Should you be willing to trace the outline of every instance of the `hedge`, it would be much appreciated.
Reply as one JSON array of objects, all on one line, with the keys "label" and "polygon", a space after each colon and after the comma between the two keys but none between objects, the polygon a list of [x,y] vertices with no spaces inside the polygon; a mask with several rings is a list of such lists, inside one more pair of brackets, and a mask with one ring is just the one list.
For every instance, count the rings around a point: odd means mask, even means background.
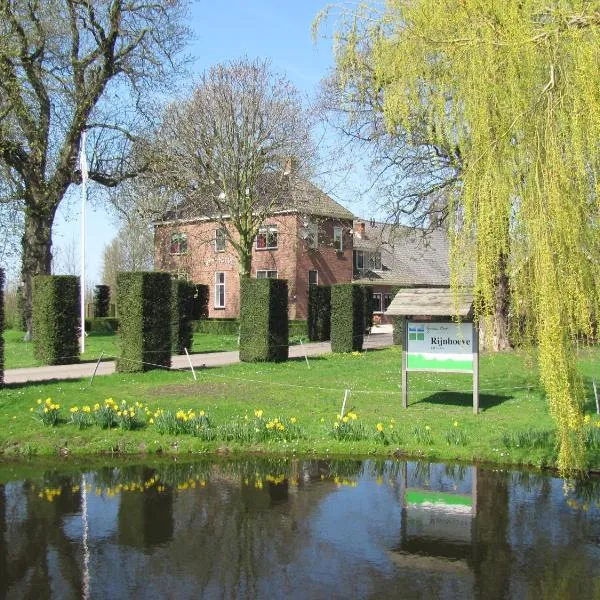
[{"label": "hedge", "polygon": [[4,337],[3,335],[5,322],[4,317],[4,285],[5,277],[3,269],[0,269],[0,387],[2,387],[4,383]]},{"label": "hedge", "polygon": [[307,333],[310,341],[325,341],[330,339],[331,323],[331,286],[318,286],[312,285],[309,290],[308,307]]},{"label": "hedge", "polygon": [[194,332],[206,334],[223,335],[238,335],[239,331],[239,320],[234,318],[224,318],[220,319],[212,319],[194,320],[192,323],[192,328]]},{"label": "hedge", "polygon": [[197,320],[206,319],[208,316],[209,286],[204,284],[192,284],[194,288],[195,292],[191,310],[191,320]]},{"label": "hedge", "polygon": [[365,323],[364,314],[365,294],[362,286],[349,283],[334,284],[331,289],[331,344],[332,352],[346,352],[362,350]]},{"label": "hedge", "polygon": [[169,273],[153,272],[125,272],[117,274],[117,303],[119,311],[119,328],[121,336],[121,354],[117,361],[117,370],[121,372],[129,372],[144,371],[162,366],[169,367],[171,363],[171,331],[168,325],[171,321],[171,277]]},{"label": "hedge", "polygon": [[102,317],[104,318],[85,319],[85,329],[87,333],[108,334],[113,334],[117,333],[119,326],[119,319],[114,317]]},{"label": "hedge", "polygon": [[373,322],[373,287],[365,285],[359,287],[362,287],[364,298],[364,331],[369,332],[372,326]]},{"label": "hedge", "polygon": [[54,365],[75,363],[79,361],[80,307],[80,285],[78,277],[70,275],[39,275],[33,278],[33,290],[32,305],[34,356],[45,364]]},{"label": "hedge", "polygon": [[94,318],[101,318],[109,316],[110,294],[110,286],[100,284],[95,286],[93,297],[93,304]]},{"label": "hedge", "polygon": [[242,278],[241,283],[240,338],[239,352],[240,360],[244,362],[281,362],[287,360],[288,356],[289,333],[288,314],[288,286],[286,280],[278,279],[264,279]]},{"label": "hedge", "polygon": [[173,279],[171,283],[171,349],[174,354],[184,354],[186,348],[191,351],[193,333],[192,328],[192,321],[194,314],[198,315],[201,312],[194,306],[197,298],[197,292],[196,285],[190,282],[180,279]]}]

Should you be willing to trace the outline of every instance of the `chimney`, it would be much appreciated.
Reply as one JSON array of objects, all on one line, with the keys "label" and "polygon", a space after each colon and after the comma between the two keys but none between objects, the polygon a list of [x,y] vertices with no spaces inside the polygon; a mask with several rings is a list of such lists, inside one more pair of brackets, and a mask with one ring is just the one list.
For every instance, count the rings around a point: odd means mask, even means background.
[{"label": "chimney", "polygon": [[361,239],[364,237],[365,233],[365,222],[359,220],[356,224],[355,228],[355,232],[357,236]]}]

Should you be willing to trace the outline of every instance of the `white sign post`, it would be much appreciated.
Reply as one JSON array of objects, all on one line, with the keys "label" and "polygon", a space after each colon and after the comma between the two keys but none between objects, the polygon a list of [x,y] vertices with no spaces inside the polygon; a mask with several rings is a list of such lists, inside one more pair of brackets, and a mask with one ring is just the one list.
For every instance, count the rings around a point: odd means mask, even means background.
[{"label": "white sign post", "polygon": [[408,401],[408,372],[413,371],[443,372],[452,373],[473,373],[473,410],[476,415],[479,411],[478,368],[478,331],[476,326],[470,322],[457,323],[453,322],[411,321],[405,318],[403,322],[404,330],[403,334],[402,387],[402,399],[403,407],[407,409]]}]

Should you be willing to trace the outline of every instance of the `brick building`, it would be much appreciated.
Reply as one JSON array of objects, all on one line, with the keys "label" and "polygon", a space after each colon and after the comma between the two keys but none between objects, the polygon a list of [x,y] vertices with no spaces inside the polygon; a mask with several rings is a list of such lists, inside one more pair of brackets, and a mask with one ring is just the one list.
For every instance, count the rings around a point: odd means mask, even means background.
[{"label": "brick building", "polygon": [[[311,284],[328,285],[353,281],[373,286],[374,296],[374,312],[381,319],[397,287],[449,287],[448,242],[446,233],[437,229],[425,236],[422,231],[380,223],[359,220],[349,211],[313,185],[305,181],[295,191],[287,206],[274,211],[265,221],[254,241],[251,276],[288,279],[290,319],[306,319],[308,312],[308,291]],[[155,267],[209,287],[209,318],[232,318],[238,316],[240,304],[238,257],[217,219],[170,214],[155,225]]]}]

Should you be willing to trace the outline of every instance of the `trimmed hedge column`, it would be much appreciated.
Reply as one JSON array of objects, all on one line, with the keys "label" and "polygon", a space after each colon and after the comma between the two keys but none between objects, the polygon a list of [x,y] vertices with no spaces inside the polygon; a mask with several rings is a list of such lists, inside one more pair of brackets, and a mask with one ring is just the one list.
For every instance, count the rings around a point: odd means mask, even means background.
[{"label": "trimmed hedge column", "polygon": [[169,367],[171,363],[171,302],[171,277],[169,273],[153,272],[126,272],[117,274],[117,302],[119,314],[119,329],[121,337],[121,354],[117,362],[117,370],[121,372],[132,372],[149,370],[161,366]]},{"label": "trimmed hedge column", "polygon": [[286,280],[276,279],[262,279],[242,278],[240,282],[241,292],[240,327],[240,345],[239,350],[240,360],[244,362],[282,362],[288,359],[289,342],[288,305],[288,288]]},{"label": "trimmed hedge column", "polygon": [[33,300],[32,304],[34,356],[45,364],[52,365],[67,364],[79,362],[80,306],[80,285],[78,277],[70,275],[40,275],[33,278]]},{"label": "trimmed hedge column", "polygon": [[94,313],[94,318],[99,318],[108,317],[110,298],[110,286],[101,284],[95,286],[94,291],[93,303]]},{"label": "trimmed hedge column", "polygon": [[362,286],[364,297],[364,317],[365,321],[364,326],[364,331],[367,332],[372,327],[373,321],[373,288],[370,286],[364,285]]},{"label": "trimmed hedge column", "polygon": [[401,346],[403,345],[403,316],[392,316],[391,318],[393,326],[393,344]]},{"label": "trimmed hedge column", "polygon": [[333,285],[331,289],[331,347],[333,352],[349,352],[362,350],[364,330],[364,293],[362,286],[345,283]]},{"label": "trimmed hedge column", "polygon": [[2,387],[4,382],[4,335],[3,337],[5,321],[4,320],[4,296],[3,298],[4,290],[4,271],[0,268],[0,387]]},{"label": "trimmed hedge column", "polygon": [[192,320],[194,316],[194,307],[197,292],[195,284],[181,279],[172,279],[171,299],[172,317],[171,321],[172,325],[171,349],[173,353],[180,354],[184,354],[186,347],[190,352],[191,348],[193,335],[192,326]]},{"label": "trimmed hedge column", "polygon": [[331,323],[331,286],[321,286],[311,285],[309,289],[307,330],[308,336],[310,341],[325,341],[330,339]]}]

